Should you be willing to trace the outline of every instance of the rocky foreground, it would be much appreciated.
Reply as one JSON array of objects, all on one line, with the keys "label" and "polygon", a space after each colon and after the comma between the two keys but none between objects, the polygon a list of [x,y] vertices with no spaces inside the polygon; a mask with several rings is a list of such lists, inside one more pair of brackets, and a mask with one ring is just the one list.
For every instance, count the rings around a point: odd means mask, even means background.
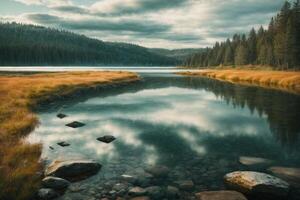
[{"label": "rocky foreground", "polygon": [[[94,190],[94,197],[87,200],[121,200],[125,199],[134,200],[186,199],[205,200],[243,200],[252,199],[265,200],[288,199],[290,190],[295,185],[269,174],[251,171],[237,171],[224,175],[224,181],[226,186],[226,190],[214,191],[203,191],[195,192],[195,184],[192,179],[188,180],[175,181],[164,185],[159,184],[168,179],[171,171],[168,167],[159,165],[150,166],[133,174],[123,174],[116,180],[106,182],[99,193]],[[76,194],[72,195],[62,196],[66,190],[76,192],[86,189],[79,183],[73,184],[75,182],[86,179],[98,173],[101,169],[101,164],[91,160],[71,160],[67,161],[55,161],[46,169],[44,178],[42,184],[43,187],[37,193],[38,199],[44,200],[55,199],[64,199],[68,200],[85,199],[85,197]],[[269,169],[279,174],[284,174],[294,181],[299,183],[299,175],[297,169],[273,167]],[[186,194],[193,194],[188,196]]]}]

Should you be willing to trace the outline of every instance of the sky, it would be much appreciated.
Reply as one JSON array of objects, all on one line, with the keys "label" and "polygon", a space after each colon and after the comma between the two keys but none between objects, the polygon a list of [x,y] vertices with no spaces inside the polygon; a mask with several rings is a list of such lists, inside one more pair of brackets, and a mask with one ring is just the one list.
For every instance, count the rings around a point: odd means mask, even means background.
[{"label": "sky", "polygon": [[236,33],[248,33],[252,27],[257,28],[261,26],[267,26],[270,20],[280,9],[285,0],[0,0],[0,21],[4,22],[11,21],[33,24],[67,30],[105,41],[124,42],[136,44],[148,47],[159,48],[197,48],[211,46],[217,41],[222,41]]}]

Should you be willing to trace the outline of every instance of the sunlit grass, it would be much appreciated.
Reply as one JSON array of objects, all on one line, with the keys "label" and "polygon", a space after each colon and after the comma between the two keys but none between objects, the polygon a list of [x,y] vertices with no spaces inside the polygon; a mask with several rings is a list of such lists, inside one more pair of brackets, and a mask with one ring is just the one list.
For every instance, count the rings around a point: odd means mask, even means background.
[{"label": "sunlit grass", "polygon": [[23,138],[34,129],[38,122],[36,115],[32,112],[32,108],[38,103],[55,96],[67,95],[80,89],[89,87],[95,87],[101,84],[107,84],[120,81],[129,81],[138,79],[136,74],[128,72],[64,72],[60,73],[46,73],[31,75],[0,75],[0,200],[17,200],[30,199],[39,186],[41,177],[42,165],[39,161],[41,153],[41,145],[37,144],[34,145],[24,142]]},{"label": "sunlit grass", "polygon": [[300,94],[300,72],[281,71],[261,70],[227,69],[214,69],[212,70],[202,70],[194,72],[183,72],[178,74],[196,76],[203,76],[231,82],[236,83],[256,85],[273,88],[279,89],[295,93]]}]

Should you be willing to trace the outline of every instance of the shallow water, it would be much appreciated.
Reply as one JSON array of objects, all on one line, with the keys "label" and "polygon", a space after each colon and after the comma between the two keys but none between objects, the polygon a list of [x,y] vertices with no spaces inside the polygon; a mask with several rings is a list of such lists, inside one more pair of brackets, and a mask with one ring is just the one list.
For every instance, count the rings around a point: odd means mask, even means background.
[{"label": "shallow water", "polygon": [[[300,96],[282,92],[254,87],[240,86],[204,78],[184,77],[170,74],[150,73],[142,74],[142,82],[112,88],[101,91],[89,96],[67,102],[60,102],[39,114],[41,124],[29,137],[29,142],[43,142],[43,152],[42,157],[48,163],[55,159],[68,159],[78,157],[90,158],[98,161],[104,166],[99,174],[82,182],[74,183],[61,199],[76,199],[99,198],[103,196],[107,196],[113,185],[119,182],[122,174],[136,175],[144,173],[144,169],[152,165],[165,165],[171,170],[168,178],[156,180],[152,183],[141,183],[164,187],[168,185],[176,185],[176,181],[187,180],[192,180],[196,187],[191,191],[182,192],[182,199],[187,198],[197,191],[224,189],[223,177],[226,173],[237,170],[249,170],[266,171],[268,166],[246,166],[239,163],[239,156],[261,157],[273,160],[275,165],[296,167],[300,167]],[[96,138],[105,135],[114,135],[117,139],[108,145],[100,142]],[[71,121],[80,121],[87,125],[81,128],[75,129],[64,126]],[[56,115],[59,109],[69,116],[63,119],[58,119]],[[61,147],[56,144],[61,141],[65,141],[72,144],[68,147]],[[55,147],[53,151],[49,146]]]}]

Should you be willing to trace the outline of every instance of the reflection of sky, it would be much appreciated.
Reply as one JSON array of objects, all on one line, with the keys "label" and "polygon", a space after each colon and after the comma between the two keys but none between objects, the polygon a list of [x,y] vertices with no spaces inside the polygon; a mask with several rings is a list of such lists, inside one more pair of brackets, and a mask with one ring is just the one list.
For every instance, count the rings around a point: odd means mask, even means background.
[{"label": "reflection of sky", "polygon": [[[56,113],[46,113],[40,114],[41,124],[29,138],[32,142],[42,142],[44,146],[43,157],[51,160],[55,158],[68,158],[73,156],[86,157],[98,160],[102,163],[110,162],[120,158],[135,157],[137,162],[143,162],[147,164],[152,164],[166,162],[180,162],[182,156],[189,155],[205,156],[214,153],[221,153],[236,152],[253,156],[257,155],[272,156],[280,153],[280,146],[276,143],[271,134],[265,117],[261,118],[255,111],[252,115],[249,109],[235,108],[218,98],[212,93],[203,90],[189,89],[174,87],[164,87],[166,88],[141,90],[135,93],[124,93],[113,96],[93,98],[81,103],[66,108],[62,111],[69,116],[63,119],[55,118]],[[105,144],[95,139],[104,135],[114,135],[117,139],[113,143]],[[78,129],[72,129],[64,125],[74,120],[86,123],[86,126]],[[63,149],[55,143],[65,141],[72,145]],[[55,147],[52,151],[49,146]]]}]

